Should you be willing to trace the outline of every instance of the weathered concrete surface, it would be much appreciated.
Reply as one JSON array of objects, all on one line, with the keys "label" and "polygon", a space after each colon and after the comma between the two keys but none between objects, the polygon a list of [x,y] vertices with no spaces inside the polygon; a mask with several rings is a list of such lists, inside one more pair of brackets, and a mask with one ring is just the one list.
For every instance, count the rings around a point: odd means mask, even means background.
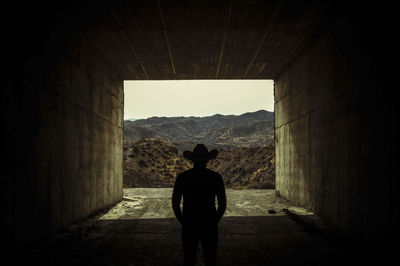
[{"label": "weathered concrete surface", "polygon": [[[123,201],[108,211],[93,218],[74,225],[38,246],[30,254],[29,261],[42,264],[71,265],[181,265],[182,257],[180,234],[181,227],[172,216],[171,205],[171,189],[126,189],[124,195],[128,200]],[[361,254],[357,248],[348,249],[343,243],[329,241],[317,233],[295,222],[283,212],[281,208],[288,208],[299,217],[313,217],[312,213],[289,204],[283,199],[275,197],[273,190],[227,190],[228,207],[226,216],[219,222],[220,236],[218,251],[218,265],[335,265],[347,262],[366,263],[362,265],[372,265],[372,259],[376,260],[376,250],[372,253]],[[202,254],[199,246],[196,265],[203,265]],[[389,257],[385,253],[386,257],[379,258],[379,263],[384,263]],[[272,208],[277,212],[271,215],[267,212]],[[311,218],[305,218],[304,221],[311,221]],[[319,219],[314,217],[315,225]],[[253,216],[244,216],[249,214]]]},{"label": "weathered concrete surface", "polygon": [[[109,206],[122,199],[123,94],[123,81],[93,46],[90,40],[77,31],[67,14],[59,12],[54,19],[53,14],[34,13],[38,18],[26,26],[33,31],[16,29],[14,33],[22,43],[15,44],[20,50],[10,62],[10,73],[5,87],[1,92],[1,112],[4,123],[3,152],[7,159],[0,160],[4,163],[1,176],[3,184],[0,188],[2,207],[9,213],[3,221],[7,224],[0,228],[7,228],[4,234],[7,238],[10,246],[26,244],[55,232],[59,228],[85,217],[98,210]],[[26,41],[19,38],[32,38]]]},{"label": "weathered concrete surface", "polygon": [[393,134],[398,128],[391,119],[396,115],[393,91],[387,80],[388,75],[388,67],[382,55],[382,39],[387,37],[381,31],[378,37],[371,38],[370,33],[358,31],[357,23],[363,23],[365,28],[373,29],[379,26],[368,19],[368,12],[362,15],[344,12],[341,17],[330,22],[330,28],[320,34],[319,38],[309,43],[275,80],[276,186],[276,191],[292,202],[312,210],[329,222],[332,226],[366,239],[390,239],[397,242],[399,234],[400,208],[399,179],[394,176],[396,161],[395,148],[398,138]]}]

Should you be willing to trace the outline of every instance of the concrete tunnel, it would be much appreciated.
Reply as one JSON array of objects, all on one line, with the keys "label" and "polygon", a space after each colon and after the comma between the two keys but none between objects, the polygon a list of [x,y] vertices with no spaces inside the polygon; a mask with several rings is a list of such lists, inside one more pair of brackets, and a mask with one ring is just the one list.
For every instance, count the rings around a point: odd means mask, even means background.
[{"label": "concrete tunnel", "polygon": [[390,7],[374,1],[352,4],[334,1],[262,1],[222,0],[174,1],[63,1],[47,4],[9,5],[6,9],[13,19],[2,23],[6,25],[3,63],[7,68],[1,92],[1,105],[3,141],[1,200],[3,214],[1,227],[11,248],[33,243],[68,225],[122,200],[123,89],[123,80],[226,79],[274,79],[275,85],[276,193],[294,203],[313,211],[332,226],[358,238],[379,241],[391,240],[399,236],[399,183],[395,173],[398,168],[396,152],[398,128],[394,89],[389,81],[391,49]]}]

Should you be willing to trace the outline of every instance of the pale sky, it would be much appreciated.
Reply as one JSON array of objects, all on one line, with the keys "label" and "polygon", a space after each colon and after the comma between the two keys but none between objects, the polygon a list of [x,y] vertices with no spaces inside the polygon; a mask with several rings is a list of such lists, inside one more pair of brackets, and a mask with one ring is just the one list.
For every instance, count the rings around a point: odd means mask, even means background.
[{"label": "pale sky", "polygon": [[195,116],[199,117],[210,116],[215,114],[232,115],[230,114],[239,115],[248,112],[253,112],[263,109],[269,111],[274,111],[273,80],[175,80],[151,81],[139,80],[141,81],[126,80],[124,83],[124,119],[142,119],[155,116],[164,117]]}]

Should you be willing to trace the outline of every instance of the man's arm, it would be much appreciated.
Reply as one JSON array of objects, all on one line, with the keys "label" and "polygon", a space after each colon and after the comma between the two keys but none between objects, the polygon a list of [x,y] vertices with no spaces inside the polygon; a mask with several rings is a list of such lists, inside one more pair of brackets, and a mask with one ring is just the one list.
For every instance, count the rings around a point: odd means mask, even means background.
[{"label": "man's arm", "polygon": [[180,203],[182,198],[182,189],[181,180],[179,176],[178,176],[175,182],[173,191],[172,200],[172,207],[175,215],[178,221],[182,224],[183,222],[182,212],[180,207]]},{"label": "man's arm", "polygon": [[217,217],[217,221],[218,223],[224,214],[226,209],[226,197],[224,185],[221,175],[218,181],[217,199],[218,203]]}]

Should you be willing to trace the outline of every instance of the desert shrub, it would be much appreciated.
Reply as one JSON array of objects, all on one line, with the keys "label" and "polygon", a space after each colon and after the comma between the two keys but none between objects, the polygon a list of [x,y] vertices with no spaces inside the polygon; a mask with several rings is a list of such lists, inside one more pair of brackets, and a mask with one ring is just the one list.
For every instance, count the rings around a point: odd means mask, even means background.
[{"label": "desert shrub", "polygon": [[178,154],[179,150],[177,148],[173,147],[174,148],[171,148],[172,153],[174,154]]},{"label": "desert shrub", "polygon": [[140,160],[138,163],[140,167],[147,167],[147,163],[143,160]]}]

